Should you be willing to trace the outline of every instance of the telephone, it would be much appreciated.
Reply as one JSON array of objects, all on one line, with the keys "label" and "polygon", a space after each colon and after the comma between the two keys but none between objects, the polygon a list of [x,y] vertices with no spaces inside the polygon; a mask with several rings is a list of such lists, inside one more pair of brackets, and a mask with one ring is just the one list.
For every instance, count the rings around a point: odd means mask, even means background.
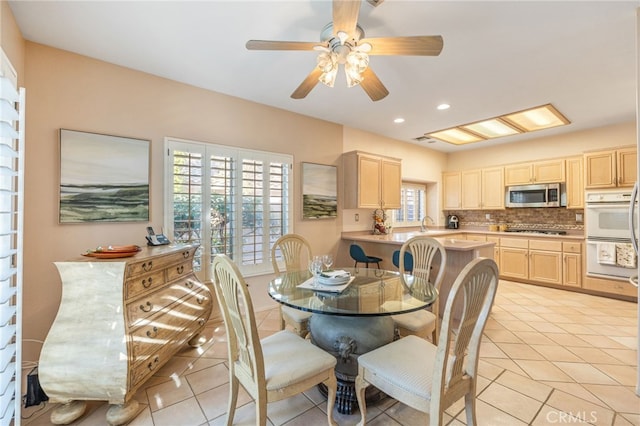
[{"label": "telephone", "polygon": [[148,235],[145,237],[148,241],[147,245],[154,246],[162,245],[166,245],[171,244],[169,240],[165,235],[161,233],[156,235],[153,229],[151,226],[147,227],[147,231]]}]

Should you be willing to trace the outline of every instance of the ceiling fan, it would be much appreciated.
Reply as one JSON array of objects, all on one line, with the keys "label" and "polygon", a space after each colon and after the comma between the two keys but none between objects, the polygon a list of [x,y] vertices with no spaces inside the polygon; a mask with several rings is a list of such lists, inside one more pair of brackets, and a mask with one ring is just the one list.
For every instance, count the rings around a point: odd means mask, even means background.
[{"label": "ceiling fan", "polygon": [[320,82],[333,87],[339,65],[344,65],[348,86],[360,85],[373,101],[381,100],[390,93],[369,66],[369,55],[404,55],[439,56],[443,46],[442,36],[421,36],[364,38],[364,31],[357,23],[361,0],[333,0],[333,22],[327,24],[321,32],[320,42],[249,40],[245,47],[250,50],[314,50],[319,52],[316,66],[290,96],[295,99],[303,99]]}]

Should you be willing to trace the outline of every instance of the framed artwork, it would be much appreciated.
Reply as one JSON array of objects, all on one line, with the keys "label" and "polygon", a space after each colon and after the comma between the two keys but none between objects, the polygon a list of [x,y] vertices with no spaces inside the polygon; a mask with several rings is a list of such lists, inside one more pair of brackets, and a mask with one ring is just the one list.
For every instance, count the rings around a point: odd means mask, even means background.
[{"label": "framed artwork", "polygon": [[59,202],[59,222],[63,224],[70,223],[105,222],[149,222],[149,165],[150,141],[148,140],[60,129],[60,179]]},{"label": "framed artwork", "polygon": [[337,167],[333,166],[302,162],[302,187],[303,219],[325,219],[337,217]]}]

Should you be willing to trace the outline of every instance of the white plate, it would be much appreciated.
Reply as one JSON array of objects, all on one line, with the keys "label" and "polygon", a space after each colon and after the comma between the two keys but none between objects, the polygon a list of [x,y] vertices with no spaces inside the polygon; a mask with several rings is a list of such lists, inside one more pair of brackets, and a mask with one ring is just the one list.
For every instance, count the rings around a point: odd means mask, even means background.
[{"label": "white plate", "polygon": [[346,275],[348,276],[344,276],[328,277],[318,276],[318,282],[323,285],[342,285],[348,283],[350,279],[350,276]]}]

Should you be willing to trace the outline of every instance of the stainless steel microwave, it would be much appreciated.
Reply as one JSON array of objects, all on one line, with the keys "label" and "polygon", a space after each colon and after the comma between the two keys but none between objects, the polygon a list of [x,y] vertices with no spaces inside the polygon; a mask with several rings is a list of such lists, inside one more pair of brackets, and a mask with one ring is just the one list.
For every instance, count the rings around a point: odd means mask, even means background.
[{"label": "stainless steel microwave", "polygon": [[560,207],[566,205],[566,195],[563,190],[563,184],[559,183],[550,183],[546,184],[536,184],[513,186],[507,187],[506,200],[506,207],[512,208],[533,207]]}]

